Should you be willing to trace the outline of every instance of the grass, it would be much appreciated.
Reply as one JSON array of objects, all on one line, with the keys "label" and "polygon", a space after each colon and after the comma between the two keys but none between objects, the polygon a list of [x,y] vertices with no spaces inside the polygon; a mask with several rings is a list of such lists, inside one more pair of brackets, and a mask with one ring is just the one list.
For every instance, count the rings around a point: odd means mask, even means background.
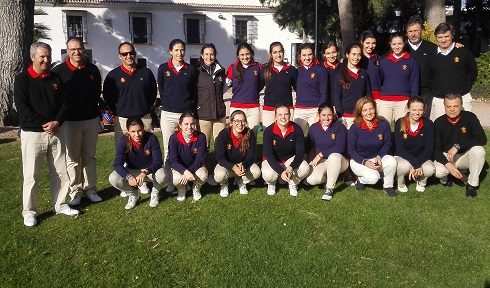
[{"label": "grass", "polygon": [[477,199],[466,198],[462,187],[444,188],[438,185],[429,187],[425,193],[414,193],[414,185],[409,185],[410,191],[391,200],[378,189],[369,188],[361,193],[342,185],[331,202],[321,201],[322,188],[300,189],[300,197],[290,198],[284,186],[274,198],[267,196],[263,187],[251,189],[249,196],[239,195],[235,187],[228,199],[221,199],[216,188],[205,188],[203,200],[193,203],[189,198],[183,203],[176,202],[174,195],[164,197],[157,208],[148,207],[149,196],[144,196],[136,208],[130,211],[123,210],[127,199],[121,199],[106,180],[112,168],[113,148],[112,136],[98,138],[98,188],[105,201],[97,204],[82,202],[82,216],[75,218],[54,215],[50,206],[48,186],[44,177],[40,186],[39,225],[26,229],[22,223],[21,170],[20,146],[18,142],[0,144],[0,176],[2,180],[0,210],[0,287],[280,287],[482,287],[490,285],[489,179],[482,181]]}]

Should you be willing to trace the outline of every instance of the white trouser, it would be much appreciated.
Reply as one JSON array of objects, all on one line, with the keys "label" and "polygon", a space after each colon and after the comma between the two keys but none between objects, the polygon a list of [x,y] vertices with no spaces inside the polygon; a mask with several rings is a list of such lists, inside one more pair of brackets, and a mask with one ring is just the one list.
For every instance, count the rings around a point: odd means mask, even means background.
[{"label": "white trouser", "polygon": [[214,180],[221,185],[226,184],[228,179],[232,177],[236,177],[238,183],[248,184],[250,182],[259,178],[261,174],[261,171],[258,165],[254,163],[250,167],[243,176],[239,177],[232,171],[234,170],[229,170],[222,166],[217,164],[214,170]]},{"label": "white trouser", "polygon": [[294,122],[298,124],[302,129],[305,135],[310,125],[311,126],[314,123],[318,121],[318,109],[316,108],[296,108],[294,114],[294,118],[292,118]]},{"label": "white trouser", "polygon": [[[262,177],[267,184],[271,185],[275,185],[277,180],[280,175],[272,168],[267,160],[264,160],[262,163],[261,173],[262,171]],[[303,160],[298,168],[293,170],[293,175],[290,179],[289,184],[297,185],[308,175],[310,171],[310,167],[307,162]],[[289,158],[285,163],[281,164],[284,168],[285,167],[289,166],[294,159],[294,155],[293,157]]]},{"label": "white trouser", "polygon": [[[121,191],[123,191],[130,195],[136,191],[135,187],[130,186],[127,180],[119,175],[115,170],[109,175],[109,181],[113,187]],[[162,189],[165,182],[165,173],[163,168],[159,168],[155,173],[148,174],[143,181],[153,183],[153,187],[159,191]],[[134,177],[138,176],[142,171],[138,169],[128,169],[128,172]]]},{"label": "white trouser", "polygon": [[213,136],[213,140],[215,140],[220,132],[225,128],[226,122],[226,118],[225,117],[215,120],[199,120],[199,131],[203,133],[206,137],[208,150],[209,148],[210,150],[211,135]]},{"label": "white trouser", "polygon": [[161,130],[163,138],[162,137],[163,153],[163,159],[164,163],[163,166],[165,170],[165,173],[167,177],[167,184],[173,183],[172,178],[173,174],[171,170],[168,152],[168,144],[170,136],[174,133],[176,129],[179,124],[179,119],[182,113],[177,113],[165,111],[161,110],[160,126]]},{"label": "white trouser", "polygon": [[[198,189],[200,189],[203,184],[206,183],[208,176],[208,172],[206,168],[207,167],[201,167],[194,173],[193,173],[195,180],[196,181],[193,181],[194,186]],[[178,188],[176,189],[179,191],[184,191],[185,189],[185,185],[180,184],[180,179],[184,176],[177,171],[173,169],[172,170],[173,185]]]},{"label": "white trouser", "polygon": [[[462,154],[455,154],[453,162],[458,169],[469,169],[468,184],[475,187],[479,185],[479,177],[485,162],[485,158],[486,154],[485,149],[481,146],[475,146]],[[449,173],[445,166],[441,163],[434,161],[434,164],[436,169],[435,176],[438,178],[442,178],[448,175]],[[446,155],[448,153],[443,153]]]},{"label": "white trouser", "polygon": [[326,188],[330,189],[334,188],[338,178],[340,174],[346,171],[349,166],[349,162],[345,157],[338,153],[331,153],[327,159],[321,159],[316,166],[312,167],[310,174],[307,177],[305,181],[312,185],[317,185],[322,183],[326,183]]},{"label": "white trouser", "polygon": [[[410,162],[399,156],[394,156],[397,161],[397,184],[399,188],[405,186],[405,178],[413,168]],[[426,186],[427,180],[430,177],[435,174],[435,168],[434,164],[431,160],[427,160],[427,161],[423,163],[421,167],[423,172],[423,178],[417,181],[417,185],[425,187]]]},{"label": "white trouser", "polygon": [[407,109],[406,105],[407,105],[408,100],[398,101],[394,101],[378,100],[377,103],[377,107],[378,115],[385,118],[389,124],[393,127],[392,123],[394,123],[400,118],[406,115]]},{"label": "white trouser", "polygon": [[[381,166],[378,170],[372,169],[351,159],[350,162],[350,166],[354,174],[358,177],[358,181],[363,184],[375,184],[380,180],[381,176],[380,172],[384,173],[383,174],[383,188],[393,188],[394,178],[396,171],[397,164],[396,160],[393,156],[389,155],[385,155],[381,161]],[[366,159],[369,160],[374,161],[374,157],[373,159]]]}]

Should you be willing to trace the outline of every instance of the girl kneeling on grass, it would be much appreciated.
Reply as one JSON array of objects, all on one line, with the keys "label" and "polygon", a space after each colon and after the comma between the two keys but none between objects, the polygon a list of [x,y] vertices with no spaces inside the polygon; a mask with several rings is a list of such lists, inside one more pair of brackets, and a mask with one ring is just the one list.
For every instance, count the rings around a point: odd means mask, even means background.
[{"label": "girl kneeling on grass", "polygon": [[274,109],[276,121],[271,125],[265,129],[263,139],[263,155],[264,159],[262,163],[262,176],[264,180],[268,185],[267,194],[271,196],[275,195],[276,191],[276,181],[280,175],[281,180],[289,184],[289,194],[292,196],[298,196],[297,184],[309,174],[310,167],[305,160],[305,150],[304,135],[300,126],[290,120],[291,115],[289,107],[284,105],[280,105]]},{"label": "girl kneeling on grass", "polygon": [[351,170],[359,177],[355,185],[358,191],[364,190],[366,184],[376,184],[381,177],[380,171],[383,173],[383,189],[387,196],[391,197],[395,197],[396,193],[393,188],[393,183],[397,165],[396,160],[393,156],[389,155],[391,144],[391,133],[389,123],[382,119],[377,117],[376,104],[372,98],[364,97],[357,101],[354,113],[355,117],[354,123],[348,132],[348,152],[351,158],[350,162]]},{"label": "girl kneeling on grass", "polygon": [[114,170],[109,177],[109,181],[113,187],[128,194],[128,202],[124,209],[130,209],[134,208],[139,198],[139,188],[146,182],[152,181],[153,183],[149,205],[151,207],[156,207],[159,202],[159,193],[165,180],[165,173],[162,167],[162,155],[157,137],[150,132],[145,131],[143,121],[137,117],[131,117],[127,119],[126,126],[128,131],[118,142],[114,164]]},{"label": "girl kneeling on grass", "polygon": [[405,176],[412,180],[416,181],[416,191],[420,192],[424,192],[428,177],[434,175],[435,171],[435,166],[431,159],[434,149],[434,123],[429,119],[423,117],[425,106],[423,99],[417,96],[409,99],[407,103],[408,113],[404,117],[397,120],[395,124],[394,139],[395,137],[395,157],[397,161],[397,184],[399,192],[408,192],[408,188],[405,184]]},{"label": "girl kneeling on grass", "polygon": [[237,182],[240,194],[248,194],[246,184],[260,177],[261,173],[259,166],[254,163],[255,157],[256,137],[254,131],[248,127],[247,119],[245,113],[240,110],[235,110],[230,117],[231,127],[220,132],[215,142],[215,151],[218,164],[216,166],[214,172],[214,180],[221,185],[220,194],[221,197],[226,197],[229,195],[228,186],[228,178],[235,177]]},{"label": "girl kneeling on grass", "polygon": [[196,119],[192,113],[184,113],[180,116],[178,126],[175,133],[170,136],[169,141],[169,158],[172,175],[173,184],[177,187],[178,193],[177,200],[183,202],[186,197],[186,184],[193,181],[192,193],[193,191],[193,200],[197,201],[201,199],[200,187],[207,181],[208,172],[205,166],[205,160],[207,153],[207,147],[206,136],[202,133],[196,130]]},{"label": "girl kneeling on grass", "polygon": [[333,108],[330,104],[325,103],[319,106],[318,113],[319,121],[313,124],[309,129],[309,133],[307,143],[307,147],[310,152],[310,166],[312,166],[311,172],[305,181],[312,185],[317,185],[322,183],[326,183],[325,188],[325,193],[321,199],[324,200],[330,200],[333,196],[333,189],[340,173],[345,172],[349,165],[348,161],[342,154],[346,152],[347,133],[347,129],[342,123],[338,121]]}]

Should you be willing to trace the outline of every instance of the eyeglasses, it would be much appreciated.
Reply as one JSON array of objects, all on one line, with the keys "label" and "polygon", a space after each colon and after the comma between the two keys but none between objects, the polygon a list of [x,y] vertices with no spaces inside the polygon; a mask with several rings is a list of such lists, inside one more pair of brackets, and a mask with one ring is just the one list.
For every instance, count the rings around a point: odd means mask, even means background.
[{"label": "eyeglasses", "polygon": [[233,123],[236,124],[241,124],[245,123],[245,120],[233,120]]},{"label": "eyeglasses", "polygon": [[136,54],[136,52],[134,51],[130,51],[128,52],[124,52],[118,53],[123,57],[127,57],[128,55],[135,56]]},{"label": "eyeglasses", "polygon": [[73,52],[76,51],[82,51],[85,49],[83,48],[69,48],[68,50]]}]

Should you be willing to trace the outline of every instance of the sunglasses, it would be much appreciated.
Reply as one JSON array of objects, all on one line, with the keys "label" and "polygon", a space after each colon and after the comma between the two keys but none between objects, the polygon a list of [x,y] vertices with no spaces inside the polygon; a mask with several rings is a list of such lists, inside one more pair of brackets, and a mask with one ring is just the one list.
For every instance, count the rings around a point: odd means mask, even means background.
[{"label": "sunglasses", "polygon": [[124,52],[118,53],[122,56],[125,57],[129,55],[134,56],[136,55],[136,52],[134,51],[130,51],[128,52]]}]

